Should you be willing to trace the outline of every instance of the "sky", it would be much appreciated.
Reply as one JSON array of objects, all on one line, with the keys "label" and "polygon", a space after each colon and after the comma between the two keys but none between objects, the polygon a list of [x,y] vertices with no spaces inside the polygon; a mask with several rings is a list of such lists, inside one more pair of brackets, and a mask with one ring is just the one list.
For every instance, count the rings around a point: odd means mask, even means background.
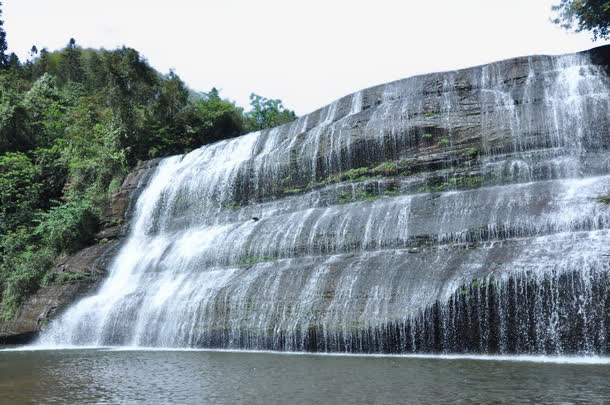
[{"label": "sky", "polygon": [[306,114],[352,92],[375,85],[419,74],[463,68],[518,56],[534,54],[558,54],[579,51],[610,43],[605,41],[592,42],[590,33],[570,33],[551,23],[551,5],[560,0],[312,0],[298,2],[289,0],[164,0],[3,0],[2,10],[9,49],[25,61],[32,46],[54,50],[63,48],[72,36],[81,47],[113,49],[124,45],[137,49],[159,72],[168,73],[171,68],[195,91],[208,91],[213,87],[218,88],[222,97],[232,100],[242,107],[248,107],[250,93],[254,92],[268,98],[281,99],[286,107],[295,110],[298,115]]}]

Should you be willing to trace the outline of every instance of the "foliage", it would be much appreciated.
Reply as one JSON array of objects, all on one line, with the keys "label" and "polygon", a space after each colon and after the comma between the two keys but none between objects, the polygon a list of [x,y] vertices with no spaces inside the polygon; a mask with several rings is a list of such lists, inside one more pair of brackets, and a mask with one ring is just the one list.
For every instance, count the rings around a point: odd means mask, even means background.
[{"label": "foliage", "polygon": [[40,249],[33,245],[28,245],[23,251],[17,252],[13,255],[8,257],[13,260],[3,262],[4,267],[0,279],[2,282],[2,294],[0,304],[0,319],[8,319],[13,315],[23,297],[36,290],[39,286],[48,268],[52,265],[55,255],[53,251],[47,248]]},{"label": "foliage", "polygon": [[21,103],[23,96],[20,92],[21,82],[11,72],[0,76],[0,153],[19,151],[23,151],[32,148],[34,145],[31,135],[28,130],[28,122],[27,111]]},{"label": "foliage", "polygon": [[81,49],[76,46],[76,42],[74,38],[71,38],[64,50],[60,55],[58,78],[61,84],[65,84],[71,81],[74,82],[82,82],[84,75],[81,59]]},{"label": "foliage", "polygon": [[[4,68],[7,63],[7,59],[5,53],[7,49],[6,34],[6,33],[3,28],[4,21],[0,19],[0,68]],[[2,4],[0,1],[0,18],[2,15],[2,10],[1,8]]]},{"label": "foliage", "polygon": [[146,157],[155,157],[160,155],[175,154],[194,149],[202,145],[237,136],[245,132],[243,109],[236,107],[233,103],[220,98],[217,91],[214,87],[209,93],[188,103],[176,111],[174,118],[170,121],[165,121],[165,125],[159,121],[153,123],[156,132],[146,152]]},{"label": "foliage", "polygon": [[253,111],[247,114],[232,102],[222,99],[216,89],[200,94],[192,93],[173,70],[164,76],[154,70],[136,50],[125,47],[113,50],[82,49],[72,38],[64,49],[52,53],[32,47],[31,60],[22,64],[14,54],[6,56],[5,34],[0,20],[0,318],[10,318],[21,301],[43,283],[69,281],[81,276],[53,277],[49,271],[60,256],[74,252],[91,243],[102,219],[102,213],[130,167],[140,160],[183,153],[209,143],[241,135],[247,131],[271,127],[295,119],[294,112],[285,109],[280,101],[253,95]]},{"label": "foliage", "polygon": [[388,174],[388,175],[392,174],[396,172],[398,168],[397,164],[393,162],[383,162],[372,169],[373,173],[377,174],[378,173]]},{"label": "foliage", "polygon": [[442,147],[444,147],[450,145],[450,141],[444,137],[437,142],[437,146]]},{"label": "foliage", "polygon": [[380,197],[379,194],[367,190],[357,189],[353,194],[345,191],[338,193],[338,204],[345,204],[357,201],[375,201]]},{"label": "foliage", "polygon": [[62,252],[71,253],[82,247],[86,246],[92,242],[94,233],[97,229],[97,224],[98,218],[90,201],[83,199],[81,200],[69,201],[51,208],[50,210],[39,214],[36,220],[39,224],[34,228],[33,236],[39,236],[43,245],[48,247],[57,252]]},{"label": "foliage", "polygon": [[79,273],[72,273],[60,272],[54,279],[55,282],[60,283],[69,283],[75,281],[79,281],[91,279],[91,275],[87,274]]},{"label": "foliage", "polygon": [[281,100],[277,99],[269,99],[253,93],[250,96],[252,111],[247,114],[247,123],[252,130],[259,130],[267,128],[271,128],[292,121],[297,118],[294,112],[284,108]]},{"label": "foliage", "polygon": [[610,1],[606,0],[561,0],[559,4],[553,6],[552,10],[557,13],[557,17],[552,21],[566,29],[573,29],[577,32],[586,31],[591,31],[593,35],[593,40],[610,38]]},{"label": "foliage", "polygon": [[407,176],[411,174],[408,159],[402,158],[398,161],[385,161],[373,167],[364,167],[354,168],[333,174],[326,178],[319,181],[311,181],[304,187],[289,187],[293,184],[293,180],[291,176],[287,176],[281,179],[280,183],[285,187],[282,191],[284,195],[296,194],[316,188],[327,186],[327,185],[340,182],[359,182],[384,177]]},{"label": "foliage", "polygon": [[38,169],[33,163],[25,154],[17,152],[18,153],[7,153],[0,156],[0,232],[4,233],[17,228],[20,224],[24,224],[30,222],[41,198],[41,184],[37,181],[39,177]]},{"label": "foliage", "polygon": [[468,158],[473,159],[478,155],[478,149],[476,148],[469,148],[464,152],[464,156]]}]

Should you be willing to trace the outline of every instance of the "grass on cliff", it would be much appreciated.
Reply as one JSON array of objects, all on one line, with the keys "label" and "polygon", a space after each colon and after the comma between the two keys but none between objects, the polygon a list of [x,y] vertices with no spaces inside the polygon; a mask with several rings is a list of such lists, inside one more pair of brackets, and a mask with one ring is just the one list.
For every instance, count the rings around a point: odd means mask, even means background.
[{"label": "grass on cliff", "polygon": [[428,182],[419,188],[418,192],[422,193],[431,192],[438,192],[450,190],[454,189],[473,188],[480,187],[483,182],[482,177],[478,176],[471,177],[451,177],[445,181],[434,183],[436,182]]},{"label": "grass on cliff", "polygon": [[304,187],[288,186],[294,182],[290,175],[281,179],[281,184],[285,187],[282,192],[285,195],[289,195],[296,194],[325,186],[331,184],[346,182],[357,182],[384,177],[403,176],[407,176],[411,174],[407,159],[403,159],[396,161],[386,161],[372,167],[368,166],[351,169],[330,175],[329,177],[323,180],[314,182],[310,182]]}]

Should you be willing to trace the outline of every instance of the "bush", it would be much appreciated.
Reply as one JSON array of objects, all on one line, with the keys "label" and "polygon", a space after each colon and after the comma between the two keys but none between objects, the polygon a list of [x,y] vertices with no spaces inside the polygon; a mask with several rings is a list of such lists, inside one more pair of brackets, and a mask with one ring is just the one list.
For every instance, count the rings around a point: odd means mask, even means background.
[{"label": "bush", "polygon": [[55,253],[51,250],[47,248],[38,249],[31,245],[29,248],[17,256],[11,262],[3,263],[2,282],[2,298],[0,302],[0,319],[9,319],[14,315],[17,308],[24,296],[36,290],[40,285],[41,280],[53,264]]},{"label": "bush", "polygon": [[15,229],[20,224],[28,223],[32,218],[33,212],[37,206],[40,199],[41,185],[37,182],[38,174],[37,168],[25,154],[19,152],[15,153],[6,153],[0,157],[0,234]]},{"label": "bush", "polygon": [[63,251],[67,253],[71,253],[92,243],[94,235],[98,227],[98,218],[90,202],[86,200],[77,200],[68,202],[52,208],[47,212],[38,215],[38,226],[34,229],[34,234],[40,237],[43,244],[59,253]]}]

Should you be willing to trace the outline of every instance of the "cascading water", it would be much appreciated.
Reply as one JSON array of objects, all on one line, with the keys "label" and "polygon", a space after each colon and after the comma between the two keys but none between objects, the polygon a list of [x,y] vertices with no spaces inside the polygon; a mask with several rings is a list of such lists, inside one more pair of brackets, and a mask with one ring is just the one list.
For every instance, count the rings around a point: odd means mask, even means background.
[{"label": "cascading water", "polygon": [[360,91],[287,125],[206,146],[188,154],[163,159],[138,200],[129,235],[113,263],[106,281],[94,294],[73,305],[44,331],[39,344],[114,345],[373,352],[447,351],[462,352],[609,353],[610,275],[609,271],[610,209],[595,199],[610,190],[610,80],[604,67],[591,62],[589,53],[522,58],[454,72],[419,76]]}]

